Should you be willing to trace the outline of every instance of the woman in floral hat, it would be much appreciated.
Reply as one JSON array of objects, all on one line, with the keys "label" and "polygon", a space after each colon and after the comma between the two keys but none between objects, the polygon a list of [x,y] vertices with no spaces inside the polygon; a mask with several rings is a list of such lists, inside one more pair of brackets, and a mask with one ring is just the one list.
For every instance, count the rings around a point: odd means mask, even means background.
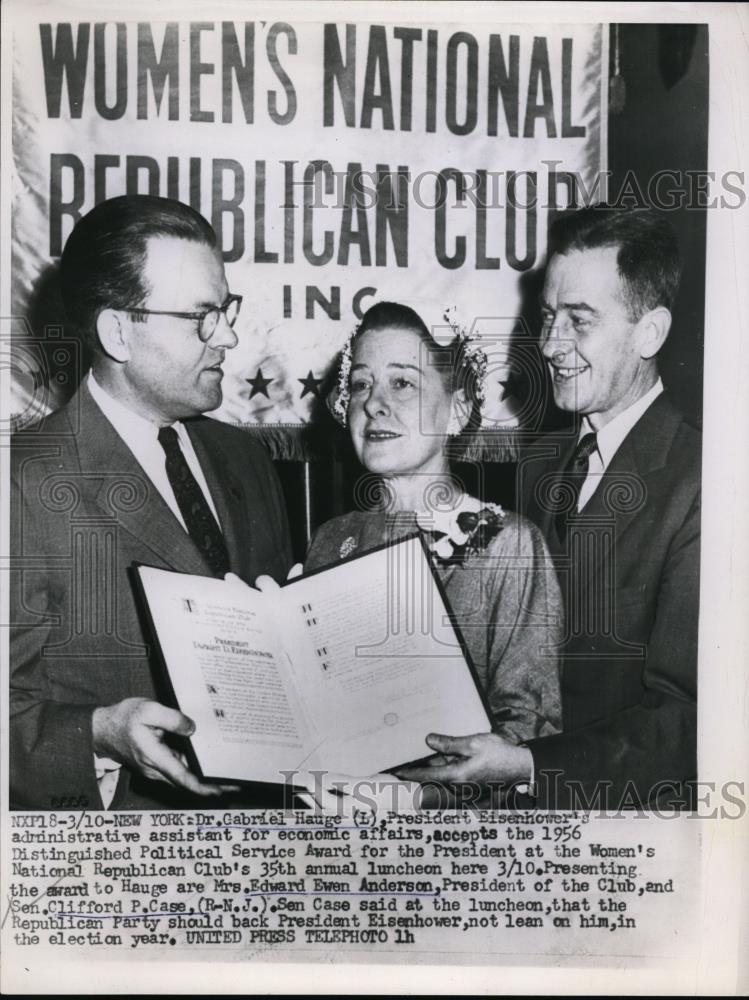
[{"label": "woman in floral hat", "polygon": [[369,475],[360,480],[358,494],[366,509],[335,518],[318,529],[310,545],[304,571],[321,568],[354,554],[358,555],[417,530],[424,531],[432,558],[490,707],[494,732],[515,743],[554,733],[561,724],[557,647],[560,640],[561,599],[553,565],[540,532],[523,518],[468,495],[451,472],[447,453],[449,440],[476,424],[487,360],[478,345],[459,333],[448,345],[438,345],[417,313],[403,304],[380,302],[369,309],[343,351],[333,412],[348,427],[357,456]]}]

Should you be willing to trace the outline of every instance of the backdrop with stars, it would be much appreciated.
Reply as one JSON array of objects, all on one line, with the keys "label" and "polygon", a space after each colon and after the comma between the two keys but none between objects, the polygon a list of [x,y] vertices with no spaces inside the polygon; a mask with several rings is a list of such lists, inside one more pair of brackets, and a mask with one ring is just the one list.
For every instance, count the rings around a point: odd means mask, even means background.
[{"label": "backdrop with stars", "polygon": [[[484,427],[503,430],[523,421],[528,389],[523,351],[510,350],[529,331],[523,316],[522,278],[543,264],[549,211],[604,194],[599,182],[606,163],[607,34],[600,25],[475,25],[391,23],[349,23],[245,22],[238,3],[234,21],[63,22],[33,12],[14,25],[13,308],[27,338],[45,337],[38,302],[75,220],[104,198],[135,191],[180,198],[198,208],[218,230],[231,290],[244,296],[237,348],[226,356],[223,404],[214,416],[241,425],[288,431],[308,424],[325,389],[332,361],[363,312],[378,299],[403,300],[418,309],[427,324],[446,335],[444,311],[452,306],[462,326],[482,333],[490,364]],[[13,412],[54,406],[63,391],[50,369],[40,404],[39,374],[18,378]],[[59,313],[56,336],[69,334]]]}]

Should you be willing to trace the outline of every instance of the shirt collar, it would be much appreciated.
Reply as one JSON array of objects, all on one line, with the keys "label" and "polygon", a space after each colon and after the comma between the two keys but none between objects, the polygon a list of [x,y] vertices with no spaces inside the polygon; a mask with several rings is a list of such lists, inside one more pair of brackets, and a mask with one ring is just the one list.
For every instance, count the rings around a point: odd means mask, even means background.
[{"label": "shirt collar", "polygon": [[[156,440],[158,436],[159,426],[123,404],[104,389],[97,381],[91,369],[88,374],[88,388],[96,403],[121,437],[128,443],[145,435],[149,439]],[[174,427],[181,436],[182,428],[181,424],[175,422]]]},{"label": "shirt collar", "polygon": [[610,421],[602,428],[596,432],[589,421],[587,416],[583,418],[580,430],[579,439],[588,433],[596,433],[596,442],[603,466],[607,467],[614,455],[630,431],[649,407],[664,390],[662,381],[659,376],[653,387],[636,401]]}]

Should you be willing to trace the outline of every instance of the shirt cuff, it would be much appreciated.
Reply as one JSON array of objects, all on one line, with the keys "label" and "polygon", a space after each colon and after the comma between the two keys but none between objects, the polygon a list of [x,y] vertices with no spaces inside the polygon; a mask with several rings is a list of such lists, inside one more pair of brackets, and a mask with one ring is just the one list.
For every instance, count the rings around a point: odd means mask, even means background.
[{"label": "shirt cuff", "polygon": [[104,809],[109,809],[114,798],[121,768],[121,764],[111,759],[94,755],[94,761],[96,778],[98,785],[99,793]]},{"label": "shirt cuff", "polygon": [[[528,781],[516,785],[516,789],[519,794],[535,797],[537,793],[535,782],[535,763],[531,750],[531,769],[529,779]],[[530,749],[524,744],[519,744],[527,749]]]}]

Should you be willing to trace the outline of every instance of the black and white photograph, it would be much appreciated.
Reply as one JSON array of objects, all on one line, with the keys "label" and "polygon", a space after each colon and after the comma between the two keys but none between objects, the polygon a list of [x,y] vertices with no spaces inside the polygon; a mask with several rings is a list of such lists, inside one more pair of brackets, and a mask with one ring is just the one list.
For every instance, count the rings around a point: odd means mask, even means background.
[{"label": "black and white photograph", "polygon": [[126,2],[114,11],[90,0],[2,4],[0,280],[2,761],[3,990],[12,993],[95,992],[741,994],[747,989],[747,805],[746,532],[747,304],[747,13],[742,4],[282,3]]}]

